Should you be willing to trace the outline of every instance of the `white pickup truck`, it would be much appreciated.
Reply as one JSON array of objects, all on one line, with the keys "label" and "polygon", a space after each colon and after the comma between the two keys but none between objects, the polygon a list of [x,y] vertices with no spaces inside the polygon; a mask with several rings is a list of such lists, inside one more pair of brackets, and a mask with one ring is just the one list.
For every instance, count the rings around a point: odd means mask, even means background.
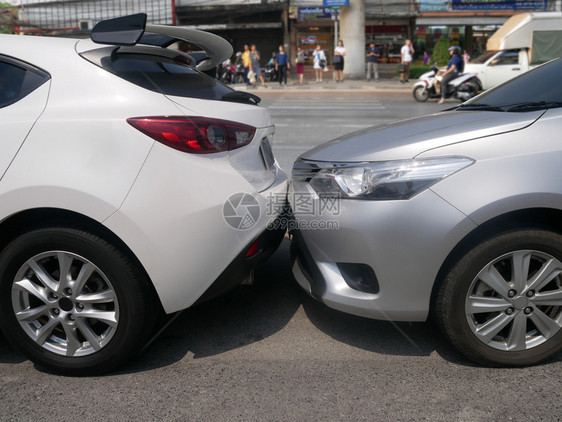
[{"label": "white pickup truck", "polygon": [[478,79],[483,89],[488,89],[513,78],[529,70],[538,65],[555,58],[562,56],[562,12],[544,12],[542,13],[526,13],[515,15],[508,20],[487,42],[487,51],[476,59],[465,65],[464,71],[477,74]]}]

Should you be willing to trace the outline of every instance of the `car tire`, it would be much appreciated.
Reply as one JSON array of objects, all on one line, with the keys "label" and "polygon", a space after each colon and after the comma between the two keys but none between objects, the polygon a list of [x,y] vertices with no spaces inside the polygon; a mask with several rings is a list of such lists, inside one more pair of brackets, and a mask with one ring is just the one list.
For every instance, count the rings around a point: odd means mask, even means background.
[{"label": "car tire", "polygon": [[533,365],[551,358],[562,351],[562,235],[551,231],[535,229],[513,231],[497,235],[479,244],[457,261],[445,277],[437,296],[434,310],[438,325],[454,346],[471,360],[486,366],[505,366],[509,367]]},{"label": "car tire", "polygon": [[147,278],[124,253],[97,235],[73,228],[53,227],[30,231],[10,242],[3,250],[0,256],[0,326],[5,336],[14,346],[38,365],[69,375],[93,375],[109,371],[119,366],[140,350],[151,334],[157,319],[157,313]]},{"label": "car tire", "polygon": [[429,90],[424,87],[420,86],[418,86],[414,88],[413,95],[414,99],[419,102],[426,102],[429,98]]}]

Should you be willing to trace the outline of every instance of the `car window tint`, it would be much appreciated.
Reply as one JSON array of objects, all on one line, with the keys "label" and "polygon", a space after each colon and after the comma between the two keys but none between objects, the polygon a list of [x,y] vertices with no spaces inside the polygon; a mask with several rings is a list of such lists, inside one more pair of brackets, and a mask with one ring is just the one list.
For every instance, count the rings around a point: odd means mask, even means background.
[{"label": "car window tint", "polygon": [[519,52],[517,51],[508,51],[500,56],[498,59],[497,65],[511,65],[518,64],[519,60]]},{"label": "car window tint", "polygon": [[472,60],[471,59],[471,63],[477,64],[481,64],[484,63],[497,53],[497,51],[486,51],[476,58]]},{"label": "car window tint", "polygon": [[49,79],[49,75],[38,69],[33,68],[26,64],[10,58],[4,58],[0,57],[0,108],[13,104],[26,96]]},{"label": "car window tint", "polygon": [[118,53],[101,59],[101,66],[110,72],[126,80],[144,88],[167,95],[215,100],[219,100],[224,95],[233,91],[229,87],[183,63],[165,57],[143,54]]},{"label": "car window tint", "polygon": [[562,59],[556,59],[555,61],[545,64],[493,89],[483,93],[474,100],[464,104],[485,104],[491,106],[496,107],[527,102],[562,102],[562,85],[560,82],[560,75],[562,75]]}]

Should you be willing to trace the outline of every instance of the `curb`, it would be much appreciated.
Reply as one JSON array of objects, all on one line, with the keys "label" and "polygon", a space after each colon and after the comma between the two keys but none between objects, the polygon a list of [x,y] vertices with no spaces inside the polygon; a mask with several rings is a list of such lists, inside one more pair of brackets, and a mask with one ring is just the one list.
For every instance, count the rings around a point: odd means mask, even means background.
[{"label": "curb", "polygon": [[276,82],[268,84],[266,88],[260,86],[255,88],[244,85],[230,85],[230,87],[236,90],[262,94],[267,93],[327,93],[331,92],[346,93],[373,92],[371,93],[407,93],[411,95],[415,81],[411,81],[405,84],[401,84],[398,82],[378,82],[367,83],[363,81],[351,80],[338,85],[333,81],[328,81],[318,84],[310,83],[302,85],[292,84],[281,86]]}]

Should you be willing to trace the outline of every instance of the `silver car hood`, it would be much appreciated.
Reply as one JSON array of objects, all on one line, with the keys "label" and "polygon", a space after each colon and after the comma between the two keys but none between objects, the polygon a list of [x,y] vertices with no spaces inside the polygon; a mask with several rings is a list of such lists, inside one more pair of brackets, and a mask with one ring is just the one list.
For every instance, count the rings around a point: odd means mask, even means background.
[{"label": "silver car hood", "polygon": [[450,111],[401,121],[380,126],[372,127],[348,134],[318,146],[301,155],[302,159],[318,161],[358,162],[367,161],[382,161],[413,158],[421,153],[431,149],[479,138],[522,129],[530,125],[542,115],[545,111],[538,111],[522,113],[508,112],[460,111]]}]

